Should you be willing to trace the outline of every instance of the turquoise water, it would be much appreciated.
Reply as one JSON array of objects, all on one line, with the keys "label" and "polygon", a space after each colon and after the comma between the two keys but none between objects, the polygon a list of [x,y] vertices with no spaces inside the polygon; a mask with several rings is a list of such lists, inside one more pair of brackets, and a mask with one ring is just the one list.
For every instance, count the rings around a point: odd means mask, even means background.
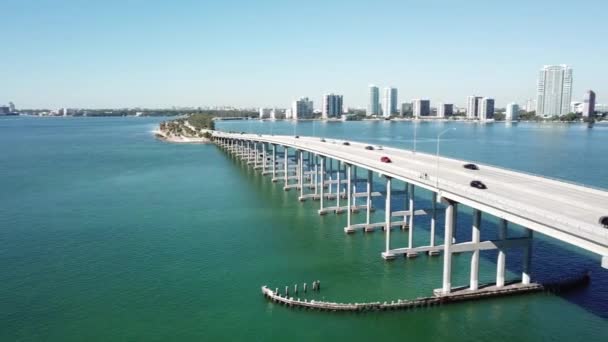
[{"label": "turquoise water", "polygon": [[[337,314],[287,309],[267,302],[258,291],[262,284],[279,287],[321,279],[323,288],[315,297],[339,301],[387,300],[429,295],[432,289],[441,286],[441,258],[399,259],[387,264],[379,257],[384,241],[382,233],[345,235],[342,230],[347,217],[331,215],[320,217],[316,214],[318,203],[297,201],[295,196],[212,145],[176,145],[156,141],[150,132],[161,119],[136,118],[0,118],[0,330],[0,341],[218,340],[330,340],[410,339],[472,341],[519,339],[528,341],[564,339],[602,341],[608,336],[608,272],[599,269],[599,257],[539,236],[535,243],[533,265],[535,279],[549,280],[591,269],[593,284],[584,290],[562,296],[540,294],[490,300],[399,313]],[[503,124],[353,122],[345,123],[264,123],[256,122],[220,122],[219,129],[294,134],[331,136],[411,148],[416,127],[416,149],[434,153],[437,133],[450,126],[458,129],[443,136],[441,154],[504,166],[608,189],[608,126],[544,126],[530,123],[507,126]],[[468,254],[455,257],[454,285],[468,283]],[[495,253],[484,253],[481,264],[481,280],[493,280]],[[509,279],[517,279],[520,270],[518,253],[507,254]],[[459,239],[469,234],[470,218],[465,207],[459,216]],[[484,238],[495,234],[491,217],[484,221]],[[397,232],[392,244],[406,244],[406,234]],[[423,207],[431,195],[420,191],[417,198]],[[428,218],[419,217],[415,223],[424,230],[428,225]],[[429,238],[419,233],[417,242]]]}]

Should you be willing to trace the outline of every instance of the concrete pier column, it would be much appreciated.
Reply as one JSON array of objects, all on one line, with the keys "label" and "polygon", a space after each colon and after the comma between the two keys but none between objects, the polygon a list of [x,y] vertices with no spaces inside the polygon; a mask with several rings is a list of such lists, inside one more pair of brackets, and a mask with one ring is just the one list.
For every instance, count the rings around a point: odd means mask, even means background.
[{"label": "concrete pier column", "polygon": [[437,193],[433,192],[432,197],[432,203],[430,229],[430,246],[435,246],[435,230],[436,226],[437,208]]},{"label": "concrete pier column", "polygon": [[284,153],[284,189],[287,190],[288,182],[288,159],[289,161],[288,154],[288,147],[286,146],[285,145],[283,149]]},{"label": "concrete pier column", "polygon": [[449,294],[451,291],[451,279],[452,257],[452,253],[451,249],[454,229],[456,221],[455,220],[455,214],[457,210],[457,203],[450,200],[445,200],[447,204],[445,215],[444,249],[443,281],[442,292],[444,294]]},{"label": "concrete pier column", "polygon": [[370,225],[371,215],[371,206],[372,202],[371,200],[372,186],[373,188],[372,171],[368,170],[367,174],[366,195],[366,224]]},{"label": "concrete pier column", "polygon": [[333,169],[333,160],[331,159],[329,159],[328,173],[328,177],[330,182],[328,185],[328,194],[331,195],[332,193],[332,187],[333,185],[331,183],[333,179],[332,175]]},{"label": "concrete pier column", "polygon": [[298,185],[300,189],[300,201],[304,200],[303,195],[304,197],[304,186],[303,181],[304,175],[303,156],[304,152],[300,150],[298,153],[299,157],[298,162]]},{"label": "concrete pier column", "polygon": [[267,143],[262,143],[262,172],[263,174],[266,172],[267,166]]},{"label": "concrete pier column", "polygon": [[[480,252],[478,247],[476,245],[471,257],[470,278],[470,290],[477,290],[479,284],[478,280],[479,272],[479,258]],[[472,238],[471,242],[475,244],[479,244],[480,240],[481,211],[474,209],[473,212]]]},{"label": "concrete pier column", "polygon": [[[413,184],[408,184],[408,193],[410,194],[409,199],[409,210],[410,212],[408,226],[409,226],[408,239],[408,248],[413,248],[413,242],[414,220],[414,213],[415,209],[414,204],[414,190],[415,188]],[[415,257],[417,253],[409,253],[408,252],[407,257]]]},{"label": "concrete pier column", "polygon": [[[497,268],[496,287],[503,287],[505,282],[505,269],[506,249],[499,249],[498,253],[497,264]],[[499,224],[498,234],[500,240],[505,240],[507,236],[507,221],[504,219],[500,219]]]},{"label": "concrete pier column", "polygon": [[319,214],[323,214],[324,212],[324,192],[325,172],[325,163],[326,159],[325,157],[321,157],[320,166],[320,184],[321,182],[320,191],[320,205]]},{"label": "concrete pier column", "polygon": [[[318,193],[319,183],[318,185],[319,180],[318,176],[319,176],[318,164],[318,160],[315,160],[314,171],[314,193],[316,197],[318,194]],[[317,159],[316,156],[315,159]]]},{"label": "concrete pier column", "polygon": [[272,177],[273,181],[276,181],[276,144],[272,144]]},{"label": "concrete pier column", "polygon": [[336,194],[336,213],[341,213],[340,205],[341,189],[340,165],[341,161],[337,160],[337,172],[336,177],[337,181]]},{"label": "concrete pier column", "polygon": [[391,190],[392,178],[386,176],[386,188],[385,211],[385,240],[386,238],[385,247],[385,251],[381,256],[386,260],[390,260],[395,258],[395,255],[390,252],[391,224],[391,218],[392,214],[391,209]]},{"label": "concrete pier column", "polygon": [[351,188],[352,190],[351,175],[351,165],[349,164],[345,164],[346,168],[347,186],[347,227],[351,227],[351,217],[352,209],[351,211],[352,199],[352,193]]},{"label": "concrete pier column", "polygon": [[522,283],[528,285],[531,281],[531,261],[532,253],[533,231],[530,229],[525,228],[525,232],[528,239],[528,243],[526,247],[524,247],[523,256],[523,260]]},{"label": "concrete pier column", "polygon": [[254,159],[254,169],[257,168],[258,164],[259,155],[258,146],[257,142],[254,142],[254,153],[253,151]]}]

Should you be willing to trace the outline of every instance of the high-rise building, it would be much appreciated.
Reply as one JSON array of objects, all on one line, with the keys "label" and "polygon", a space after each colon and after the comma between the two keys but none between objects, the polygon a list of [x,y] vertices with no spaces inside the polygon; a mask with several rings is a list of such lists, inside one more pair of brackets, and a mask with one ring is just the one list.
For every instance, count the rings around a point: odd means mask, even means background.
[{"label": "high-rise building", "polygon": [[259,118],[262,119],[270,118],[270,109],[268,108],[260,107],[259,110]]},{"label": "high-rise building", "polygon": [[13,102],[9,102],[9,109],[11,113],[15,113],[16,111],[16,110],[15,106]]},{"label": "high-rise building", "polygon": [[494,99],[486,97],[485,97],[480,100],[479,105],[478,118],[483,121],[485,120],[492,119],[494,115],[495,103]]},{"label": "high-rise building", "polygon": [[454,115],[453,114],[453,108],[454,108],[453,104],[450,104],[440,103],[437,108],[437,117],[439,118],[443,118]]},{"label": "high-rise building", "polygon": [[431,111],[430,110],[430,100],[420,99],[415,99],[412,101],[413,105],[413,114],[415,118],[419,118],[423,116],[429,116]]},{"label": "high-rise building", "polygon": [[469,96],[467,102],[467,111],[466,115],[467,119],[475,119],[479,118],[479,107],[482,97],[478,96]]},{"label": "high-rise building", "polygon": [[526,105],[524,109],[527,112],[531,112],[536,110],[536,108],[535,101],[532,99],[528,99],[526,103]]},{"label": "high-rise building", "polygon": [[276,108],[273,108],[270,112],[270,119],[273,120],[281,119],[285,117],[285,114],[281,112],[283,111]]},{"label": "high-rise building", "polygon": [[539,73],[537,85],[537,93],[536,116],[557,116],[567,114],[570,108],[573,77],[572,69],[566,65],[547,65],[542,68]]},{"label": "high-rise building", "polygon": [[388,87],[384,89],[383,110],[383,116],[388,117],[392,115],[398,114],[398,92],[397,88]]},{"label": "high-rise building", "polygon": [[505,120],[508,121],[513,121],[518,119],[519,111],[519,105],[515,103],[509,103],[506,108],[506,115]]},{"label": "high-rise building", "polygon": [[403,116],[412,116],[413,114],[413,106],[412,102],[405,102],[401,104],[400,115]]},{"label": "high-rise building", "polygon": [[343,95],[327,94],[323,96],[322,116],[324,119],[333,118],[338,118],[342,115],[343,111]]},{"label": "high-rise building", "polygon": [[371,85],[369,87],[369,101],[367,110],[367,114],[368,116],[373,115],[379,115],[380,113],[379,93],[379,89],[377,86]]},{"label": "high-rise building", "polygon": [[595,107],[596,95],[594,91],[590,90],[588,90],[585,95],[583,103],[583,109],[582,113],[583,117],[593,117],[595,114]]},{"label": "high-rise building", "polygon": [[307,97],[303,97],[293,102],[292,110],[292,118],[296,120],[305,119],[309,119],[313,118],[313,110],[314,112],[313,102]]}]

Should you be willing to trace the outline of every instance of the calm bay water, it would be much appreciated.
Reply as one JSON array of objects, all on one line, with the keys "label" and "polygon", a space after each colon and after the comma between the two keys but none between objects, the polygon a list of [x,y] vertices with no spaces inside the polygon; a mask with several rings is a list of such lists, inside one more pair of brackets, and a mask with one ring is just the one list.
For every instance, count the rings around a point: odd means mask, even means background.
[{"label": "calm bay water", "polygon": [[[269,303],[260,295],[260,285],[279,287],[320,279],[324,289],[315,298],[343,301],[391,300],[429,295],[441,282],[441,258],[398,259],[388,264],[379,257],[384,243],[383,233],[344,235],[345,216],[317,216],[317,202],[298,203],[295,192],[283,192],[281,183],[276,185],[212,145],[174,145],[155,140],[150,132],[161,119],[141,118],[0,118],[0,341],[219,340],[331,340],[409,339],[471,341],[518,339],[524,341],[577,339],[603,342],[608,334],[608,271],[599,268],[599,257],[539,236],[534,245],[533,278],[546,281],[591,269],[593,282],[588,288],[562,296],[538,294],[396,313],[337,314],[292,310]],[[437,133],[450,126],[457,129],[442,136],[441,154],[540,174],[608,189],[608,125],[588,129],[582,125],[422,123],[394,122],[304,123],[219,122],[219,129],[266,133],[312,135],[352,139],[413,149],[415,128],[417,150],[435,153]],[[466,253],[455,257],[453,285],[467,284],[469,257]],[[493,280],[495,253],[482,253],[481,280]],[[509,279],[517,279],[520,269],[518,252],[507,254]],[[459,215],[459,238],[470,236],[470,218],[465,207]],[[485,219],[483,238],[495,234],[492,218]],[[406,244],[407,234],[396,232],[393,245]],[[423,230],[428,226],[428,218],[418,217],[416,223]],[[419,192],[417,202],[428,203],[429,194]],[[418,243],[428,238],[419,234]]]}]

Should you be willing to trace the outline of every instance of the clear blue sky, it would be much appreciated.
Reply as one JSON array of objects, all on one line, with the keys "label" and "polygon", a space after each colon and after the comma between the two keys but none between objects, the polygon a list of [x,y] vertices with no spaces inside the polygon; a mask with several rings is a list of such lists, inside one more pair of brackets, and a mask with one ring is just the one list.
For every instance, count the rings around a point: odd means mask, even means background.
[{"label": "clear blue sky", "polygon": [[571,64],[574,69],[574,99],[582,98],[585,89],[595,89],[599,102],[608,102],[608,27],[606,20],[608,0],[567,1],[521,0],[499,1],[490,0],[358,1],[278,1],[252,0],[184,1],[122,0],[118,1],[38,0],[0,0],[0,43],[0,104],[13,100],[19,108],[98,107],[152,107],[220,105],[285,107],[298,96],[310,96],[318,106],[323,92],[343,93],[348,106],[366,106],[368,84],[399,87],[399,101],[420,97],[463,105],[467,95],[474,94],[496,97],[498,106],[534,97],[537,71],[543,64]]}]

